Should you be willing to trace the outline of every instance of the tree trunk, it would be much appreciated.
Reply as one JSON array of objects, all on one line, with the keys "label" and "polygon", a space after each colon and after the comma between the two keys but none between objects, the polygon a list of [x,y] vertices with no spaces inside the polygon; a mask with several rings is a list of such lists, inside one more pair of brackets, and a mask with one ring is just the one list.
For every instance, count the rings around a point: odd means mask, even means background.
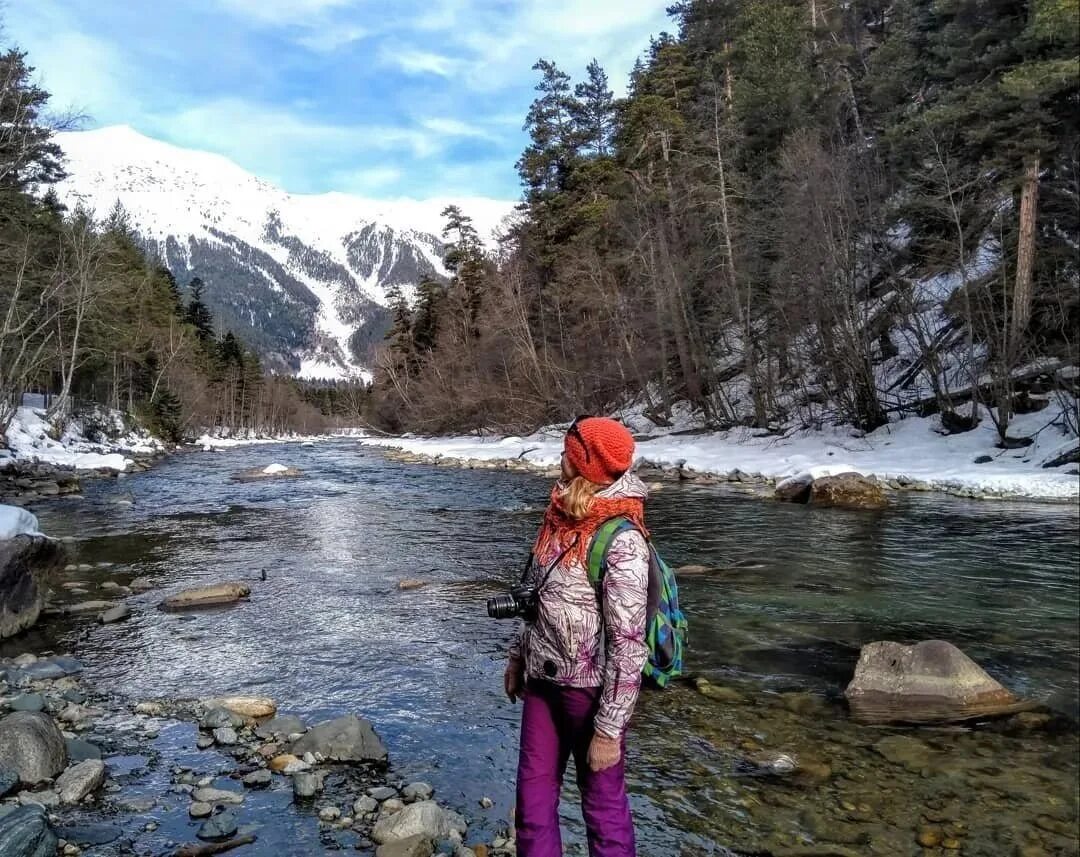
[{"label": "tree trunk", "polygon": [[1039,183],[1039,157],[1034,157],[1026,165],[1021,195],[1019,233],[1017,249],[1017,264],[1010,335],[1010,350],[1014,361],[1018,359],[1021,349],[1021,339],[1030,321],[1032,297],[1032,277],[1035,255],[1035,244]]}]

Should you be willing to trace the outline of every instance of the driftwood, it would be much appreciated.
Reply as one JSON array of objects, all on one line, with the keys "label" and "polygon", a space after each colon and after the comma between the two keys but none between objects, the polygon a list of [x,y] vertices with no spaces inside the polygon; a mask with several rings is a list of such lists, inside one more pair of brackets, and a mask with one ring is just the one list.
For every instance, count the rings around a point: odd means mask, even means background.
[{"label": "driftwood", "polygon": [[251,845],[255,840],[255,836],[237,836],[237,838],[222,842],[215,842],[205,845],[181,845],[172,857],[211,857],[216,854],[224,854],[234,848],[238,848],[242,845]]},{"label": "driftwood", "polygon": [[174,857],[211,857],[257,841],[255,835],[246,835],[218,843],[183,845],[175,852]]}]

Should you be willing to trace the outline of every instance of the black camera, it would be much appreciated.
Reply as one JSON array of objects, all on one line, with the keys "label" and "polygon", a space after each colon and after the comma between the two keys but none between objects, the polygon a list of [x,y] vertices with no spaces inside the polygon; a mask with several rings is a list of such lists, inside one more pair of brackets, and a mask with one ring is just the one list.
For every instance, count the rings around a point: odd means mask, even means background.
[{"label": "black camera", "polygon": [[539,598],[537,587],[522,582],[510,588],[509,593],[490,598],[487,602],[487,610],[489,617],[499,619],[522,617],[528,622],[534,622],[537,617]]}]

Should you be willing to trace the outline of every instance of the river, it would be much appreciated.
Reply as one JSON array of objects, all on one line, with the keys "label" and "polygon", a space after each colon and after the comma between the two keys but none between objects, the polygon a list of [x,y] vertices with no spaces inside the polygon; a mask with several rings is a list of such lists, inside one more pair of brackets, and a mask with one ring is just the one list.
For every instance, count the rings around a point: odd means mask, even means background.
[{"label": "river", "polygon": [[[779,505],[723,488],[665,484],[649,503],[649,519],[656,542],[672,564],[701,563],[717,573],[683,580],[680,593],[691,624],[690,669],[724,689],[725,699],[708,698],[688,684],[642,697],[630,743],[631,786],[642,854],[787,853],[831,843],[838,850],[806,853],[922,855],[915,838],[929,829],[964,855],[1076,854],[1079,594],[1077,508],[904,495],[882,514]],[[177,455],[146,473],[89,483],[83,500],[58,500],[35,508],[47,533],[72,540],[86,588],[149,575],[162,589],[134,597],[132,619],[104,627],[87,620],[50,619],[29,638],[78,656],[88,681],[130,700],[244,692],[273,696],[284,710],[314,721],[353,711],[372,720],[389,747],[395,777],[431,781],[439,799],[473,819],[471,840],[491,839],[511,817],[518,709],[501,695],[501,671],[514,624],[488,619],[483,604],[516,576],[551,486],[533,475],[398,463],[349,439],[303,448],[295,444]],[[848,718],[840,697],[863,643],[881,639],[913,641],[932,637],[954,641],[1010,689],[1042,701],[1059,715],[1040,729],[893,730],[858,726]],[[247,810],[269,833],[237,855],[318,854],[331,847],[309,810],[292,808],[284,789],[251,800]],[[227,579],[247,579],[253,588],[251,601],[206,614],[165,614],[154,608],[163,591]],[[166,764],[213,765],[192,749],[193,726],[165,728],[154,745]],[[157,853],[163,835],[191,839],[196,828],[179,806],[153,816],[160,827],[133,853]],[[757,776],[751,760],[779,751],[797,756],[805,770],[793,778]],[[303,478],[238,483],[233,473],[275,461],[301,468]],[[584,853],[571,784],[563,810],[571,853]],[[150,770],[131,790],[164,787]],[[423,588],[399,591],[405,577],[427,581]]]}]

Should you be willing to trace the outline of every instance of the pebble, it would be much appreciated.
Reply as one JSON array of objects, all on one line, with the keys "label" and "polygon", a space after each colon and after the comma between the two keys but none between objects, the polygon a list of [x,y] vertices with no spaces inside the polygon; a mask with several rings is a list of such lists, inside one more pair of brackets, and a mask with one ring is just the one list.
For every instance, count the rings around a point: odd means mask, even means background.
[{"label": "pebble", "polygon": [[209,817],[213,811],[213,807],[210,803],[199,801],[194,801],[189,807],[189,815],[196,819]]},{"label": "pebble", "polygon": [[204,750],[213,746],[215,742],[213,737],[204,735],[199,735],[196,742],[196,745],[199,750]]},{"label": "pebble", "polygon": [[917,842],[922,846],[926,848],[934,848],[941,844],[942,837],[941,831],[935,828],[924,828],[917,834]]},{"label": "pebble", "polygon": [[373,787],[368,789],[367,794],[371,797],[380,802],[397,796],[397,792],[395,788],[384,786],[379,787]]},{"label": "pebble", "polygon": [[240,792],[231,791],[204,786],[196,789],[193,793],[193,797],[195,801],[213,804],[240,804],[244,802],[244,795]]},{"label": "pebble", "polygon": [[134,708],[134,713],[154,717],[162,717],[165,713],[165,709],[164,705],[158,702],[150,701],[143,701],[136,704]]},{"label": "pebble", "polygon": [[401,793],[404,801],[409,802],[425,801],[431,798],[434,793],[434,789],[430,784],[422,782],[416,782],[405,786]]},{"label": "pebble", "polygon": [[405,805],[401,799],[397,798],[390,798],[382,802],[380,810],[380,815],[390,815],[401,811]]},{"label": "pebble", "polygon": [[481,807],[485,809],[489,809],[493,807],[494,803],[492,799],[488,797],[484,796],[479,801]]},{"label": "pebble", "polygon": [[72,856],[80,854],[80,849],[75,844],[67,843],[63,848],[63,854],[67,857],[74,857]]},{"label": "pebble", "polygon": [[238,741],[238,737],[236,731],[231,727],[222,727],[214,729],[212,733],[215,742],[220,745],[227,746],[235,745]]},{"label": "pebble", "polygon": [[234,812],[230,810],[226,810],[204,822],[198,834],[199,838],[208,839],[220,839],[234,835],[238,828],[237,818]]},{"label": "pebble", "polygon": [[321,808],[318,813],[318,816],[321,821],[330,822],[337,820],[341,815],[340,810],[336,807],[331,806]]},{"label": "pebble", "polygon": [[293,775],[292,780],[294,794],[297,798],[306,799],[313,797],[318,789],[318,779],[313,773],[302,771]]},{"label": "pebble", "polygon": [[368,796],[361,796],[353,803],[353,809],[354,815],[360,817],[376,812],[379,806],[378,802],[374,797]]},{"label": "pebble", "polygon": [[9,701],[9,707],[14,711],[40,712],[45,708],[45,701],[42,695],[37,693],[20,694]]}]

